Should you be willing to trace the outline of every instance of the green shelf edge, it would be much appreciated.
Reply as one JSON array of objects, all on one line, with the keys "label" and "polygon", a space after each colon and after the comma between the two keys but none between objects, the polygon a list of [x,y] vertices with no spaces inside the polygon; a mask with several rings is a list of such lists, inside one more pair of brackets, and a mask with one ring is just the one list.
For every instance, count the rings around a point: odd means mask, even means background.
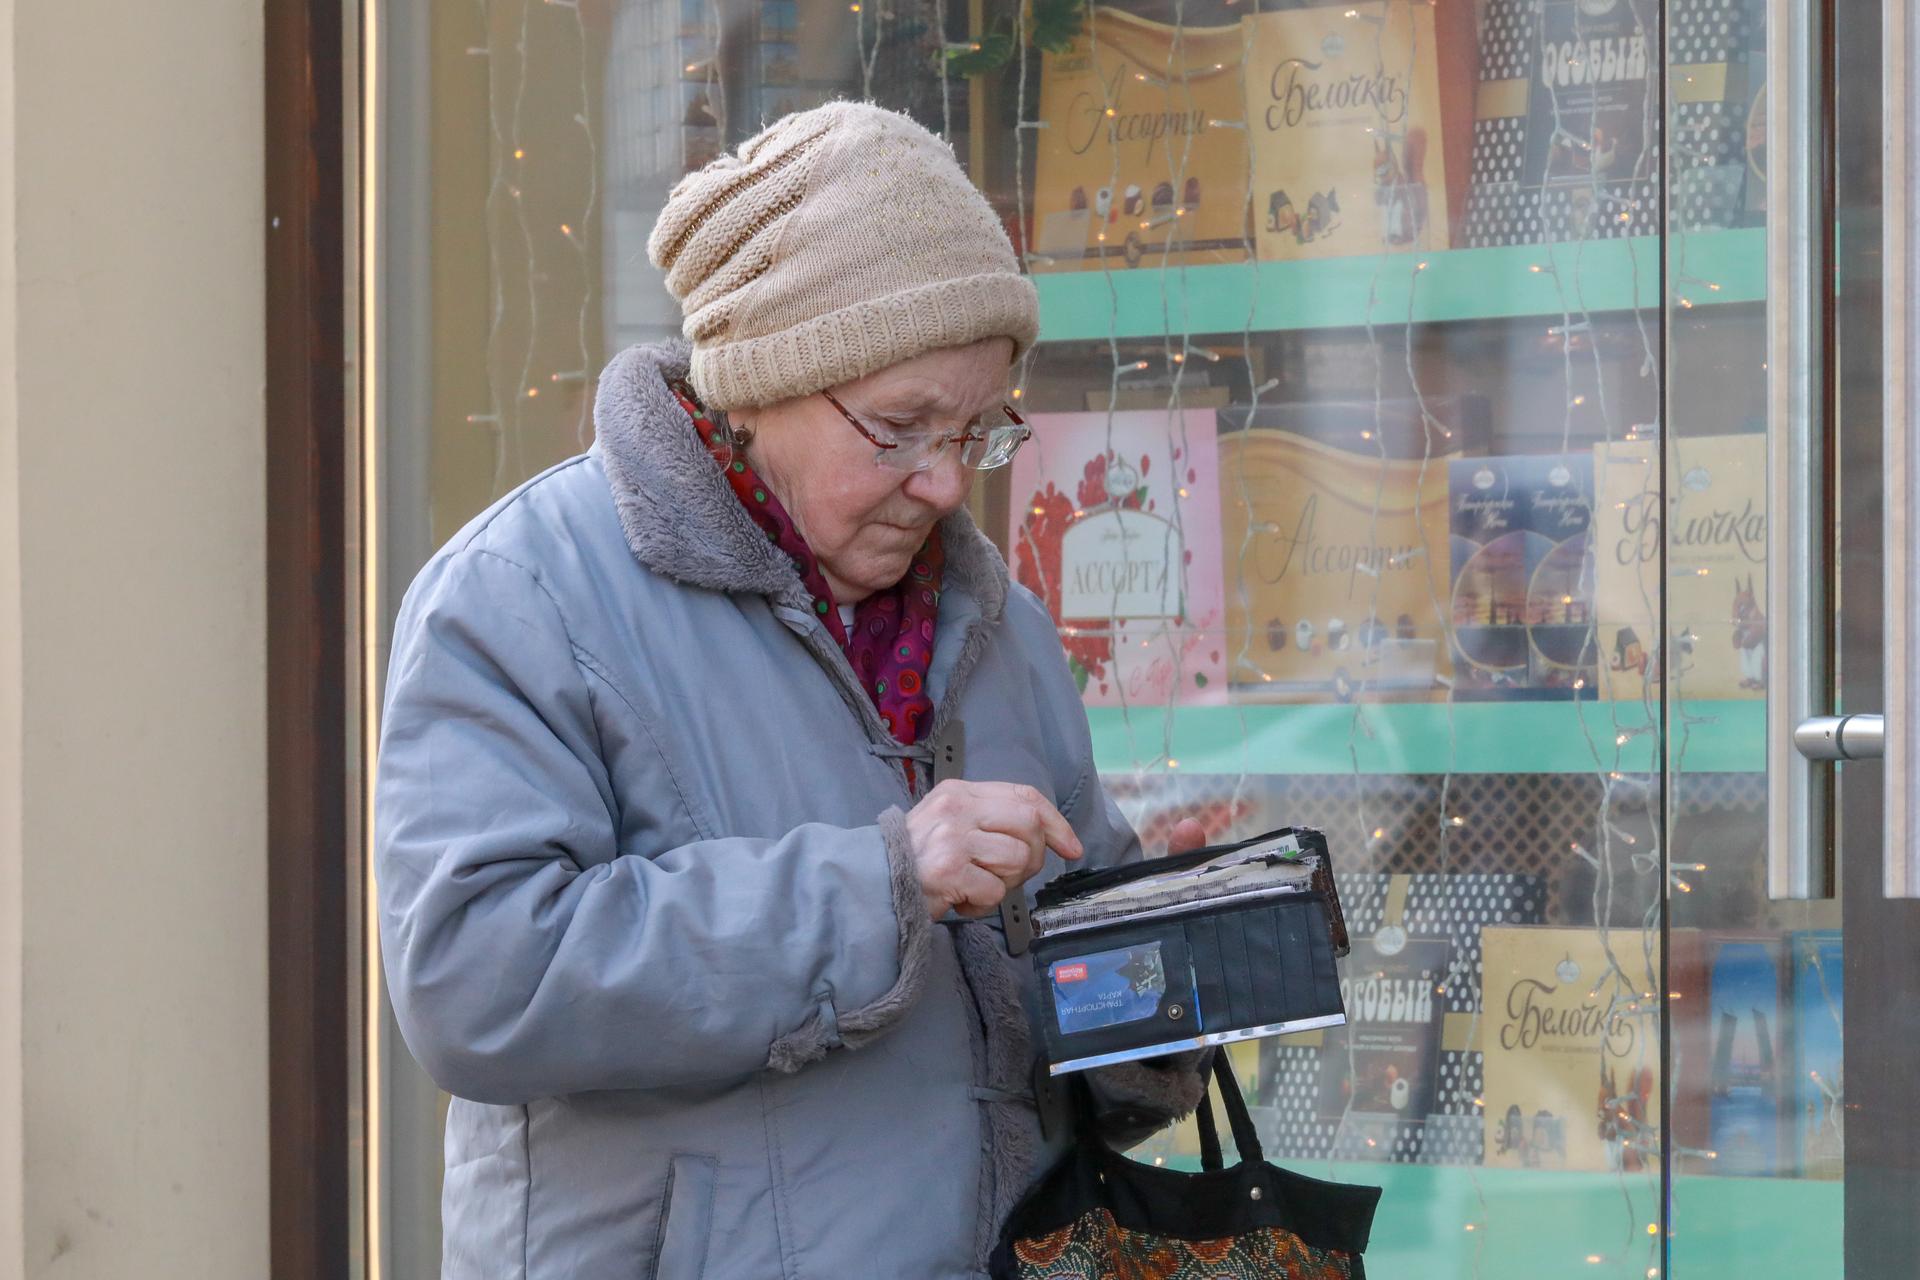
[{"label": "green shelf edge", "polygon": [[[1659,304],[1660,238],[1635,238],[1358,257],[1035,274],[1046,342],[1337,328],[1532,316],[1553,318],[1639,309]],[[1665,243],[1672,260],[1671,291],[1677,303],[1696,305],[1760,301],[1765,296],[1765,229],[1749,228],[1674,234]]]},{"label": "green shelf edge", "polygon": [[[1657,1186],[1645,1175],[1431,1166],[1287,1161],[1285,1167],[1310,1176],[1384,1188],[1364,1260],[1369,1280],[1504,1280],[1521,1277],[1585,1280],[1641,1280],[1659,1265],[1656,1240],[1644,1230],[1658,1220]],[[1672,1280],[1753,1280],[1757,1277],[1840,1278],[1844,1184],[1787,1178],[1714,1178],[1682,1175],[1674,1178],[1671,1249]],[[1176,1160],[1173,1167],[1191,1168],[1196,1161]]]},{"label": "green shelf edge", "polygon": [[[1171,772],[1194,774],[1248,774],[1654,773],[1656,737],[1640,704],[1559,702],[1389,703],[1088,708],[1096,766],[1102,773]],[[1687,703],[1669,738],[1681,773],[1757,772],[1764,769],[1765,703],[1759,699]]]}]

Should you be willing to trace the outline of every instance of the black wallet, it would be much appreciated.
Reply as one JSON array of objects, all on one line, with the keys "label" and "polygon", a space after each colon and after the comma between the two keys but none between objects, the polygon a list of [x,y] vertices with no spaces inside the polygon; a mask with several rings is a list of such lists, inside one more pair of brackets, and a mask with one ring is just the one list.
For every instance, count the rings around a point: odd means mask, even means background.
[{"label": "black wallet", "polygon": [[1051,881],[1037,894],[1031,915],[1032,955],[1040,979],[1043,1033],[1050,1075],[1201,1047],[1338,1025],[1347,1021],[1334,961],[1350,950],[1324,835],[1310,828],[1285,828],[1240,842],[1122,866],[1070,872]]}]

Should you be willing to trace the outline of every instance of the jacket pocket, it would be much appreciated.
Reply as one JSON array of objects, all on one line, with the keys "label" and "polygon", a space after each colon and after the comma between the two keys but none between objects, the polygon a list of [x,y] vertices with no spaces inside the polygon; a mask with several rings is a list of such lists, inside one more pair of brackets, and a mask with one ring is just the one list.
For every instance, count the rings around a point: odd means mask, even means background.
[{"label": "jacket pocket", "polygon": [[681,1155],[672,1157],[662,1202],[651,1267],[646,1274],[650,1280],[698,1280],[703,1273],[711,1236],[714,1188],[717,1177],[717,1160],[711,1156]]}]

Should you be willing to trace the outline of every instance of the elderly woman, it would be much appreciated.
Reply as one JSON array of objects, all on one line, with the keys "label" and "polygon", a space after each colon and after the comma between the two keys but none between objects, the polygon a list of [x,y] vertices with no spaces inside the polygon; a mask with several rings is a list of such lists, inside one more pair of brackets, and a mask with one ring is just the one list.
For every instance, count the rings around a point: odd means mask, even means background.
[{"label": "elderly woman", "polygon": [[[941,142],[904,118],[866,105],[838,104],[786,118],[674,190],[650,246],[683,308],[690,347],[628,350],[603,372],[593,449],[531,481],[475,520],[431,561],[409,591],[395,635],[378,783],[380,915],[390,989],[409,1048],[453,1099],[446,1124],[445,1276],[563,1280],[977,1277],[1005,1214],[1069,1138],[1070,1120],[1037,1075],[1026,1006],[1033,979],[990,918],[1004,895],[1073,862],[1108,863],[1140,852],[1096,775],[1085,718],[1050,620],[963,511],[974,470],[1004,464],[1028,433],[1007,402],[1010,365],[1037,337],[1037,302],[994,215]],[[1096,1114],[1125,1140],[1192,1108],[1200,1083],[1192,1065],[1111,1068],[1095,1085]],[[964,732],[961,777],[931,755]]]}]

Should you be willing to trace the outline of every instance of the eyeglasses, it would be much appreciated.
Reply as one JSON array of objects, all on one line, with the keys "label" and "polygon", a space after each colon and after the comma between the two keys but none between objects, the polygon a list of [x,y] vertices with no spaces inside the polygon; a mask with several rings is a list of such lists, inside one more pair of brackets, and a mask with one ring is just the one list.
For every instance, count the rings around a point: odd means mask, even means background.
[{"label": "eyeglasses", "polygon": [[1008,405],[958,432],[915,431],[903,432],[865,423],[828,391],[820,392],[853,427],[878,450],[874,461],[880,465],[910,473],[929,470],[939,462],[948,448],[958,442],[962,464],[971,470],[990,470],[1005,466],[1032,433],[1022,417]]}]

